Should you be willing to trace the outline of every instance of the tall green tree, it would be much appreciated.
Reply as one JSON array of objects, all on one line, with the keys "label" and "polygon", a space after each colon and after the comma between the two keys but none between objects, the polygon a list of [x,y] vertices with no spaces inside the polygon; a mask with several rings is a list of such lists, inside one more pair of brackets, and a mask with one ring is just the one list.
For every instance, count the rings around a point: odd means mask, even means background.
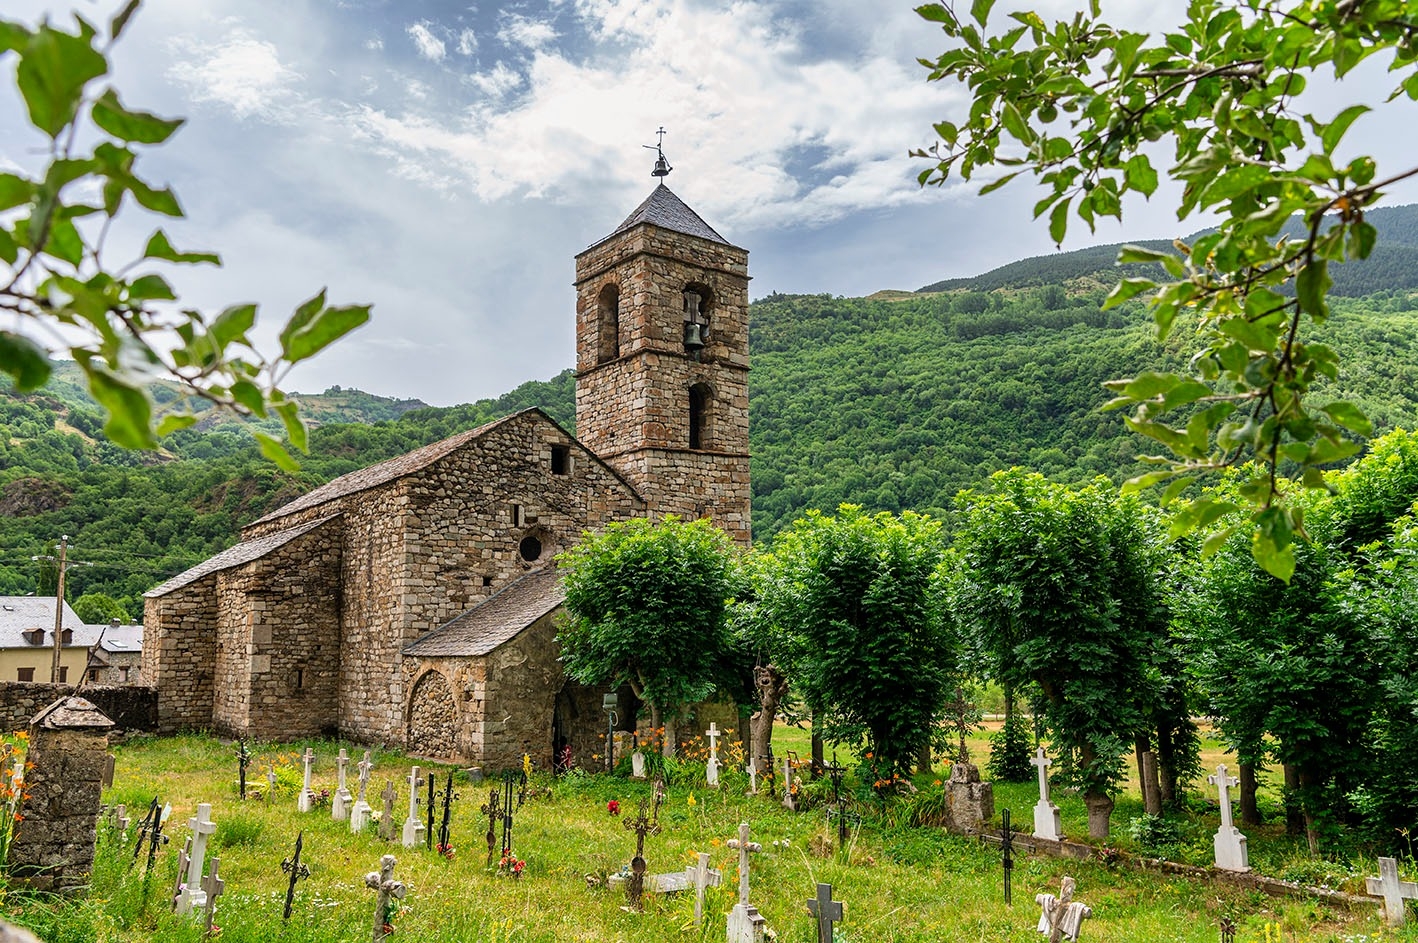
[{"label": "tall green tree", "polygon": [[611,523],[600,533],[586,532],[579,544],[556,557],[565,584],[568,619],[558,635],[566,674],[585,684],[630,685],[636,696],[650,706],[654,728],[665,727],[664,753],[674,755],[677,722],[685,708],[712,695],[721,664],[732,656],[733,639],[727,625],[727,606],[740,587],[736,550],[727,536],[706,519],[686,522],[669,515],[658,524],[642,519]]},{"label": "tall green tree", "polygon": [[[1418,100],[1418,18],[1407,0],[1191,1],[1176,28],[1153,35],[1117,28],[1100,19],[1100,0],[1070,19],[1049,24],[1035,12],[1012,12],[1003,31],[989,28],[993,0],[973,0],[968,18],[937,2],[917,10],[942,26],[951,48],[926,64],[931,81],[957,79],[969,89],[968,112],[934,126],[941,140],[928,153],[922,184],[988,174],[990,191],[1028,171],[1046,191],[1034,209],[1061,243],[1073,214],[1091,227],[1099,217],[1122,218],[1127,195],[1152,196],[1160,186],[1152,155],[1168,144],[1174,152],[1166,173],[1178,186],[1178,219],[1217,216],[1217,229],[1169,252],[1128,246],[1118,261],[1158,263],[1161,278],[1125,278],[1109,296],[1109,305],[1145,296],[1163,338],[1178,324],[1199,338],[1189,372],[1147,373],[1113,383],[1113,408],[1130,408],[1129,426],[1171,451],[1170,467],[1140,477],[1139,485],[1175,479],[1174,497],[1194,474],[1255,462],[1254,470],[1231,497],[1205,496],[1191,500],[1177,516],[1178,529],[1222,527],[1208,550],[1224,542],[1226,530],[1246,526],[1256,560],[1269,572],[1288,580],[1295,567],[1292,537],[1305,533],[1302,512],[1287,500],[1279,476],[1281,463],[1295,463],[1309,487],[1323,487],[1322,466],[1353,454],[1371,425],[1361,410],[1346,400],[1315,403],[1314,384],[1339,376],[1338,352],[1313,340],[1313,328],[1328,318],[1331,263],[1370,256],[1377,232],[1363,217],[1388,185],[1418,173],[1418,167],[1380,169],[1370,156],[1338,157],[1347,131],[1372,107],[1357,102],[1332,113],[1298,113],[1295,99],[1308,83],[1342,81],[1361,60],[1382,53],[1396,76],[1394,95]],[[1298,239],[1282,231],[1293,218],[1303,223]],[[1240,507],[1248,512],[1239,524],[1227,515]]]},{"label": "tall green tree", "polygon": [[1150,721],[1146,707],[1156,699],[1149,663],[1156,640],[1166,629],[1156,535],[1135,499],[1121,498],[1104,480],[1076,490],[1052,483],[1040,476],[1015,469],[992,476],[988,492],[963,492],[956,500],[960,516],[955,545],[961,561],[949,586],[949,605],[991,677],[1018,691],[1032,683],[1042,692],[1043,720],[1064,765],[1083,790],[1091,837],[1106,838],[1115,795],[1125,774],[1124,756]]},{"label": "tall green tree", "polygon": [[[13,67],[18,95],[47,159],[32,175],[22,170],[0,173],[0,310],[9,315],[0,334],[0,371],[9,375],[20,393],[39,389],[50,380],[52,355],[72,359],[83,369],[90,392],[106,414],[104,433],[119,446],[152,450],[160,437],[196,423],[190,401],[157,409],[144,381],[155,372],[175,379],[188,397],[213,402],[245,415],[280,417],[288,442],[304,452],[307,434],[296,403],[278,388],[290,368],[368,320],[368,306],[328,306],[323,290],[298,307],[279,335],[279,353],[261,355],[250,338],[258,316],[255,304],[237,304],[215,315],[176,308],[177,294],[161,269],[172,264],[221,264],[216,253],[176,249],[161,227],[150,231],[139,258],[115,261],[105,244],[126,203],[170,219],[184,216],[175,193],[141,178],[134,167],[142,150],[165,143],[183,122],[130,108],[104,80],[109,71],[108,54],[138,9],[139,0],[130,0],[102,32],[76,14],[76,29],[70,33],[45,21],[35,27],[0,17],[0,63]],[[286,467],[294,465],[286,447],[271,434],[256,432],[264,454]]]},{"label": "tall green tree", "polygon": [[912,512],[867,514],[858,506],[842,505],[834,517],[814,510],[777,535],[755,570],[755,605],[751,634],[787,676],[821,725],[824,738],[833,742],[866,742],[879,764],[893,772],[906,771],[929,743],[951,682],[955,664],[953,644],[932,612],[933,578],[944,551],[939,521]]}]

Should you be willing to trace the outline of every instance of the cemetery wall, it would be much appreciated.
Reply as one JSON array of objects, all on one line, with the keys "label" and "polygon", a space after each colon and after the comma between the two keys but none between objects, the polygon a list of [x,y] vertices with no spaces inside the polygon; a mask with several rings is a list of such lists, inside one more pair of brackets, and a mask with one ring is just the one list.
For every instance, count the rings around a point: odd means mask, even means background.
[{"label": "cemetery wall", "polygon": [[5,681],[0,683],[0,730],[17,731],[25,729],[33,717],[41,710],[60,698],[77,693],[93,703],[114,722],[116,730],[127,732],[147,732],[155,730],[158,724],[157,693],[153,688],[125,685],[85,686],[80,689],[72,685]]}]

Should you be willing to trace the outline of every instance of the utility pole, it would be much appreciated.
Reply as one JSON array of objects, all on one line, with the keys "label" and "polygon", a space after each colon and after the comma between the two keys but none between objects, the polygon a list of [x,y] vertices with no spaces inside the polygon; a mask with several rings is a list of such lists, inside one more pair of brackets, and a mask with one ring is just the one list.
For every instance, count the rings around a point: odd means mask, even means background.
[{"label": "utility pole", "polygon": [[[65,588],[66,571],[68,566],[67,555],[68,535],[63,535],[57,548],[59,552],[58,556],[38,555],[30,557],[35,561],[45,560],[55,562],[57,566],[56,608],[55,615],[51,683],[59,684],[63,639],[63,626],[62,622]],[[85,562],[78,562],[72,565],[92,565]]]}]

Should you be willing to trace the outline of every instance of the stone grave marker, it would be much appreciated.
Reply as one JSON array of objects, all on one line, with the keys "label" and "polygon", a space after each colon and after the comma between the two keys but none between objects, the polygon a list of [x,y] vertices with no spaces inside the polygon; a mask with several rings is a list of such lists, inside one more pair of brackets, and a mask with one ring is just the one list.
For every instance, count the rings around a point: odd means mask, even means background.
[{"label": "stone grave marker", "polygon": [[970,835],[978,834],[984,824],[994,819],[994,808],[992,783],[982,782],[978,767],[966,759],[953,763],[945,789],[947,794],[948,826],[955,833]]},{"label": "stone grave marker", "polygon": [[29,746],[26,757],[31,766],[24,778],[25,796],[14,824],[8,855],[9,873],[16,883],[62,894],[81,893],[88,884],[95,852],[108,734],[115,724],[93,704],[82,697],[68,696],[55,701],[35,715],[28,725]]},{"label": "stone grave marker", "polygon": [[1219,764],[1215,775],[1208,776],[1207,782],[1218,787],[1221,813],[1221,825],[1214,839],[1215,862],[1218,869],[1242,872],[1250,870],[1248,864],[1247,839],[1233,824],[1229,792],[1230,787],[1238,785],[1238,779],[1228,776],[1226,764]]},{"label": "stone grave marker", "polygon": [[349,763],[349,757],[345,748],[341,748],[337,758],[337,769],[338,785],[331,802],[331,815],[333,820],[344,821],[348,819],[353,797],[347,786],[347,771]]},{"label": "stone grave marker", "polygon": [[372,813],[372,809],[366,799],[369,776],[373,765],[370,760],[370,751],[366,750],[362,760],[357,766],[359,773],[359,785],[357,797],[350,811],[350,833],[360,833],[368,826]]},{"label": "stone grave marker", "polygon": [[766,921],[754,906],[749,901],[749,853],[763,850],[761,844],[749,840],[750,832],[749,823],[740,823],[737,838],[730,839],[726,844],[739,851],[739,899],[727,918],[727,943],[763,943]]},{"label": "stone grave marker", "polygon": [[[426,778],[428,792],[425,809],[426,815],[426,823],[424,833],[426,847],[431,850],[433,846],[434,831],[433,827],[436,802],[436,773],[430,771]],[[450,772],[449,777],[451,781],[452,774]]]},{"label": "stone grave marker", "polygon": [[1384,902],[1384,913],[1387,926],[1398,927],[1406,924],[1406,899],[1418,899],[1418,883],[1401,881],[1398,874],[1396,859],[1389,857],[1380,857],[1378,860],[1380,873],[1378,878],[1366,877],[1366,890],[1369,895],[1382,897]]},{"label": "stone grave marker", "polygon": [[643,753],[638,749],[631,754],[632,768],[632,778],[637,779],[646,779],[645,771],[646,765]]},{"label": "stone grave marker", "polygon": [[750,779],[750,788],[747,795],[757,795],[757,770],[756,759],[751,759],[745,769]]},{"label": "stone grave marker", "polygon": [[1046,757],[1042,747],[1037,747],[1035,756],[1029,760],[1038,770],[1040,797],[1034,808],[1034,837],[1054,841],[1062,841],[1064,837],[1062,833],[1060,814],[1059,810],[1050,800],[1047,768],[1053,761]]},{"label": "stone grave marker", "polygon": [[301,857],[303,846],[303,829],[298,835],[295,845],[293,856],[282,860],[281,865],[282,871],[289,875],[288,887],[285,899],[283,913],[283,920],[288,921],[291,915],[297,882],[310,876],[310,867],[301,861]]},{"label": "stone grave marker", "polygon": [[116,757],[112,754],[106,754],[105,756],[101,784],[101,788],[106,790],[112,787],[115,773]]},{"label": "stone grave marker", "polygon": [[211,803],[199,803],[195,816],[187,822],[192,835],[192,845],[184,885],[175,902],[175,913],[182,914],[204,907],[207,898],[202,886],[208,837],[216,831],[216,823],[211,820]]},{"label": "stone grave marker", "polygon": [[392,919],[398,907],[398,902],[406,896],[407,890],[404,884],[394,879],[393,874],[397,861],[393,855],[383,855],[380,861],[380,872],[368,872],[365,877],[365,883],[367,887],[377,892],[377,901],[373,918],[371,943],[380,943],[394,930]]},{"label": "stone grave marker", "polygon": [[402,838],[402,846],[406,848],[416,847],[425,828],[424,824],[420,820],[418,812],[419,788],[423,782],[419,774],[419,767],[413,766],[408,778],[410,791],[408,815],[403,825]]},{"label": "stone grave marker", "polygon": [[1091,907],[1072,899],[1077,884],[1072,877],[1066,876],[1062,880],[1061,892],[1058,897],[1048,893],[1036,895],[1036,901],[1043,909],[1037,929],[1039,933],[1048,935],[1048,943],[1059,943],[1064,939],[1077,941],[1083,919],[1093,916]]},{"label": "stone grave marker", "polygon": [[313,807],[314,794],[311,786],[312,766],[314,757],[313,749],[307,748],[302,757],[303,771],[303,784],[298,801],[298,813],[309,813]]},{"label": "stone grave marker", "polygon": [[784,796],[781,804],[790,811],[796,812],[796,798],[793,787],[793,767],[797,755],[792,751],[786,751],[784,762]]},{"label": "stone grave marker", "polygon": [[394,806],[397,799],[397,792],[392,781],[386,780],[386,785],[381,794],[383,802],[383,810],[379,826],[379,837],[386,842],[393,839],[394,817]]},{"label": "stone grave marker", "polygon": [[697,856],[697,864],[686,867],[686,877],[689,884],[695,891],[694,924],[697,929],[702,924],[706,888],[712,886],[720,886],[722,882],[722,872],[709,867],[710,855],[700,851]]},{"label": "stone grave marker", "polygon": [[841,902],[832,901],[832,884],[817,883],[815,898],[807,901],[808,913],[817,919],[818,943],[833,943],[833,923],[843,920],[843,906]]},{"label": "stone grave marker", "polygon": [[205,894],[204,919],[205,935],[209,938],[213,935],[213,922],[215,910],[216,898],[224,892],[225,881],[219,877],[219,871],[220,857],[213,857],[208,875],[203,880],[202,886]]},{"label": "stone grave marker", "polygon": [[267,794],[265,798],[268,803],[273,802],[276,791],[278,779],[274,763],[266,775],[268,786]]},{"label": "stone grave marker", "polygon": [[709,741],[709,756],[706,766],[706,784],[712,788],[719,788],[719,779],[720,765],[717,754],[717,739],[721,735],[716,723],[712,722],[710,728],[704,732]]},{"label": "stone grave marker", "polygon": [[188,836],[178,854],[176,870],[170,900],[172,906],[175,911],[179,904],[179,897],[184,889],[187,871],[190,864],[190,854],[192,846],[192,837]]}]

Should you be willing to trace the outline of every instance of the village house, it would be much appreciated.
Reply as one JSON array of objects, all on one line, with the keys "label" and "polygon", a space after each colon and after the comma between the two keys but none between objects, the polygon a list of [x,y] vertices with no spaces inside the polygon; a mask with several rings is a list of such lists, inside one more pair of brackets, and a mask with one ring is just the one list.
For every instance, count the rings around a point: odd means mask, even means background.
[{"label": "village house", "polygon": [[[604,729],[602,690],[583,687],[563,675],[554,638],[563,595],[552,558],[589,530],[632,517],[709,517],[744,547],[749,540],[747,252],[728,243],[661,182],[625,222],[576,257],[577,415],[575,436],[538,409],[529,409],[336,479],[246,526],[240,543],[146,593],[142,675],[157,690],[160,731],[196,728],[266,740],[326,735],[403,747],[416,755],[498,767],[515,765],[525,751],[543,766],[566,754],[588,766]],[[629,690],[621,690],[622,717],[633,723]]]},{"label": "village house", "polygon": [[[0,600],[0,680],[49,683],[52,677],[55,618],[55,598],[51,596],[2,596]],[[73,683],[80,679],[87,663],[89,647],[97,638],[98,628],[85,625],[66,601],[62,606],[61,629],[61,658],[58,682]]]}]

